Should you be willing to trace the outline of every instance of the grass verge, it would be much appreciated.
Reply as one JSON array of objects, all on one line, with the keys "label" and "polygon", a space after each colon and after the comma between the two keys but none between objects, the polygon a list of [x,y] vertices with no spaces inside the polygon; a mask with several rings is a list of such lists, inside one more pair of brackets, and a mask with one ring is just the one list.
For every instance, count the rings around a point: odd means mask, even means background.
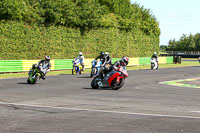
[{"label": "grass verge", "polygon": [[[194,66],[199,66],[200,64],[199,62],[194,62],[182,61],[182,63],[180,64],[161,64],[160,63],[159,68],[168,68],[179,67]],[[7,78],[13,78],[28,77],[28,72],[23,72],[19,73],[6,73],[0,74],[0,79]],[[50,71],[47,75],[47,76],[50,75],[58,75],[71,74],[71,70],[64,70],[60,71]],[[127,67],[127,70],[137,70],[146,69],[150,69],[150,65],[146,65],[142,66],[135,66]],[[84,73],[88,73],[89,76],[90,70],[90,69],[86,69]]]}]

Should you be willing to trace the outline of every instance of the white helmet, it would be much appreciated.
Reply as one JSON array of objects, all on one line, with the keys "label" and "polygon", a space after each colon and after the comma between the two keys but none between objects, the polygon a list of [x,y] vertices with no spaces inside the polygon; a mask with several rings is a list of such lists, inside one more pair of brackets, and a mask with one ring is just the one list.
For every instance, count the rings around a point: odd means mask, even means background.
[{"label": "white helmet", "polygon": [[156,51],[155,53],[154,51],[154,55],[157,55]]},{"label": "white helmet", "polygon": [[107,52],[105,52],[105,55],[108,56],[110,54]]},{"label": "white helmet", "polygon": [[84,54],[81,52],[79,52],[79,56],[82,56]]}]

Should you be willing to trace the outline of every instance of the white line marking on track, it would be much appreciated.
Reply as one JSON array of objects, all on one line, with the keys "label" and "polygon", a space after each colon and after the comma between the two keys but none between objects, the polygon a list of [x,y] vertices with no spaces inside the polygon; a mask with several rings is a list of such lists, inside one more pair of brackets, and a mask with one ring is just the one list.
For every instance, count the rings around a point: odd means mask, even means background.
[{"label": "white line marking on track", "polygon": [[200,113],[200,111],[191,111],[189,112],[196,113]]},{"label": "white line marking on track", "polygon": [[97,112],[104,113],[109,113],[122,114],[133,115],[148,116],[163,117],[179,118],[197,119],[200,119],[200,115],[199,117],[193,116],[189,116],[173,115],[157,114],[146,113],[142,113],[126,112],[115,111],[103,110],[87,109],[75,108],[59,107],[46,106],[34,105],[22,104],[12,103],[0,102],[1,105],[6,105],[21,106],[28,107],[43,108],[55,109],[68,110],[83,111]]}]

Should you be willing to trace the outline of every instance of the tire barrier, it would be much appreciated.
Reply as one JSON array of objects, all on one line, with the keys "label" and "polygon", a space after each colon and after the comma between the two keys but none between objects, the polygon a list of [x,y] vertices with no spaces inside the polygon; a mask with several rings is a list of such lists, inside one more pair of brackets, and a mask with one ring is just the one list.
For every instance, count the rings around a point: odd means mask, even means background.
[{"label": "tire barrier", "polygon": [[[29,71],[29,70],[32,66],[32,64],[34,64],[38,62],[40,60],[0,60],[0,73],[11,72],[22,72]],[[51,60],[51,66],[52,64],[51,70],[59,70],[72,69],[73,65],[72,64],[73,59],[54,59],[56,60]],[[129,62],[128,66],[134,66],[145,65],[149,65],[150,63],[150,57],[137,57],[135,58],[129,58]],[[172,58],[174,57],[159,57],[159,64],[172,64],[174,59]],[[95,59],[85,59],[85,68],[91,68],[91,62]],[[122,58],[113,58],[112,61],[112,63],[121,59]]]}]

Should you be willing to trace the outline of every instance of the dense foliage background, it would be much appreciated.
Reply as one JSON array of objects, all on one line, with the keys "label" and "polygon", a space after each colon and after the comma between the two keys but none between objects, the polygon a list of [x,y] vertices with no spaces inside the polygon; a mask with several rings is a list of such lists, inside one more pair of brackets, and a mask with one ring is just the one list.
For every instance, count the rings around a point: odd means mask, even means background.
[{"label": "dense foliage background", "polygon": [[167,48],[166,49],[166,50],[171,51],[200,51],[200,33],[198,33],[194,35],[191,34],[187,36],[188,35],[183,34],[179,40],[177,41],[174,39],[169,41],[169,44]]},{"label": "dense foliage background", "polygon": [[120,57],[124,55],[131,57],[144,56],[150,56],[155,51],[159,52],[159,39],[160,33],[159,24],[149,9],[145,9],[144,7],[137,4],[131,4],[129,0],[47,0],[0,0],[0,59],[35,59],[42,58],[47,54],[54,58],[73,58],[77,55],[79,51],[82,51],[87,58],[92,58],[98,55],[102,51],[109,51],[112,57]]}]

